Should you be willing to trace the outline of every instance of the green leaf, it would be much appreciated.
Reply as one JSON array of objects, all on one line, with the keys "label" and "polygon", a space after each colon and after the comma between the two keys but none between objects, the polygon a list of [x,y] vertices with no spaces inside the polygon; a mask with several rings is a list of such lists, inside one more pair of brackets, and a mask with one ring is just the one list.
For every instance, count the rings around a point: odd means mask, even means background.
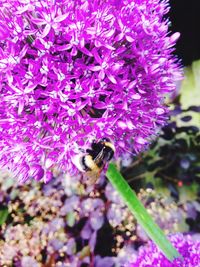
[{"label": "green leaf", "polygon": [[198,184],[195,182],[191,183],[193,184],[183,186],[178,188],[179,192],[179,199],[180,197],[179,202],[181,203],[185,203],[189,201],[193,201],[196,200],[199,188],[199,184]]},{"label": "green leaf", "polygon": [[84,258],[89,256],[91,252],[90,249],[89,245],[88,245],[84,247],[83,248],[80,252],[79,255],[79,257],[82,261]]},{"label": "green leaf", "polygon": [[9,213],[8,212],[8,208],[4,206],[1,206],[0,209],[0,226],[4,224],[6,221]]},{"label": "green leaf", "polygon": [[67,222],[68,226],[73,227],[75,223],[76,219],[76,214],[73,212],[69,212],[67,215]]},{"label": "green leaf", "polygon": [[[183,109],[187,109],[191,106],[200,106],[200,60],[196,61],[194,61],[190,67],[186,67],[185,70],[185,78],[182,83],[180,93],[180,102],[182,106]],[[190,121],[193,125],[200,126],[200,114],[196,112],[192,112],[186,114],[193,116],[192,117],[192,122]]]},{"label": "green leaf", "polygon": [[180,101],[184,110],[191,106],[199,106],[200,104],[200,60],[197,61],[194,61],[191,66],[185,68],[185,77],[182,83],[180,93],[181,93],[180,97]]},{"label": "green leaf", "polygon": [[168,239],[167,239],[162,231],[156,224],[148,213],[143,205],[137,197],[135,193],[130,187],[123,177],[122,176],[117,170],[114,164],[111,163],[109,166],[106,174],[109,180],[117,191],[139,223],[143,228],[149,236],[160,249],[169,260],[172,261],[176,258],[182,258],[182,257],[178,252],[172,245]]}]

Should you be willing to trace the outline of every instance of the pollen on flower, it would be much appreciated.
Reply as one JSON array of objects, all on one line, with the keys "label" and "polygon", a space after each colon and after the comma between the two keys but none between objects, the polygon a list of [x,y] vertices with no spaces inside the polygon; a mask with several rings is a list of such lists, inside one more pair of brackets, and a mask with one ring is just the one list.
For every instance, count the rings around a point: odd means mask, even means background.
[{"label": "pollen on flower", "polygon": [[[165,124],[167,117],[167,109],[163,103],[163,96],[174,90],[176,81],[182,78],[180,64],[172,54],[179,33],[168,34],[169,21],[162,18],[169,10],[168,1],[129,0],[115,1],[100,0],[96,1],[86,0],[70,1],[21,1],[17,0],[9,1],[2,0],[0,4],[0,92],[1,99],[0,116],[0,166],[9,168],[16,175],[20,174],[20,179],[24,181],[35,175],[35,179],[41,179],[42,173],[44,181],[51,179],[52,166],[73,174],[77,170],[72,162],[77,147],[84,148],[91,144],[89,140],[98,140],[106,136],[116,144],[120,143],[116,150],[116,156],[125,151],[136,153],[144,149],[151,140],[158,133],[158,128]],[[39,165],[38,170],[30,171],[31,166]],[[20,152],[16,150],[16,143],[21,147]],[[50,157],[52,164],[45,164]],[[14,161],[17,156],[18,162]]]}]

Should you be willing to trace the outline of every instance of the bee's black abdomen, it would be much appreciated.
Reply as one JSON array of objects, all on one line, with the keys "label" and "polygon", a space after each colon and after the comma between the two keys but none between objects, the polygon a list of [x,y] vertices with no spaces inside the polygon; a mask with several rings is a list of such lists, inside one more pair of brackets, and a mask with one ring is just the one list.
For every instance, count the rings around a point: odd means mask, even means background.
[{"label": "bee's black abdomen", "polygon": [[114,151],[109,147],[105,147],[104,150],[104,160],[109,161],[113,158],[114,154]]}]

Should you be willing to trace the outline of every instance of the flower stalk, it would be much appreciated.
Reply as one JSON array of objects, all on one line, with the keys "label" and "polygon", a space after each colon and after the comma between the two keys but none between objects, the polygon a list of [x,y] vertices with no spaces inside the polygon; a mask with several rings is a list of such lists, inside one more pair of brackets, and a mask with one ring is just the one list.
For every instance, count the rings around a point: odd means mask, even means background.
[{"label": "flower stalk", "polygon": [[171,261],[172,261],[176,258],[182,258],[182,257],[166,237],[163,232],[153,220],[152,218],[147,212],[145,208],[141,202],[139,200],[136,195],[136,194],[125,180],[122,175],[118,172],[114,164],[110,162],[106,175],[107,177],[111,183],[117,191],[139,223],[143,228],[148,235],[160,249],[167,258]]}]

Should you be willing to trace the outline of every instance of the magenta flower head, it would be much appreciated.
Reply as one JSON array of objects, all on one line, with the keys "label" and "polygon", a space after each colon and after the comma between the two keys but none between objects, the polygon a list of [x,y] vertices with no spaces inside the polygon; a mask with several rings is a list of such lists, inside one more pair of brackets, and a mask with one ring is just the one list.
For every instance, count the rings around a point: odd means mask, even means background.
[{"label": "magenta flower head", "polygon": [[168,1],[148,0],[50,0],[14,0],[10,1],[2,0],[0,6],[0,93],[1,100],[0,113],[0,163],[1,167],[7,166],[22,180],[33,177],[38,180],[43,179],[47,182],[52,176],[51,171],[54,166],[71,173],[76,170],[72,158],[76,155],[90,146],[92,141],[107,137],[117,146],[116,155],[124,151],[138,152],[145,148],[160,126],[165,125],[167,109],[163,104],[163,98],[165,94],[175,89],[175,81],[181,78],[180,68],[176,58],[172,54],[174,46],[179,34],[168,34],[168,20],[162,17],[169,11]]},{"label": "magenta flower head", "polygon": [[143,247],[140,249],[138,257],[136,258],[134,262],[125,266],[132,267],[199,267],[200,265],[200,253],[199,255],[200,247],[200,240],[195,240],[193,236],[188,235],[184,236],[183,234],[175,234],[170,237],[170,240],[172,243],[183,257],[183,259],[176,259],[172,262],[169,261],[158,248],[156,245],[151,242],[149,247],[143,248]]}]

